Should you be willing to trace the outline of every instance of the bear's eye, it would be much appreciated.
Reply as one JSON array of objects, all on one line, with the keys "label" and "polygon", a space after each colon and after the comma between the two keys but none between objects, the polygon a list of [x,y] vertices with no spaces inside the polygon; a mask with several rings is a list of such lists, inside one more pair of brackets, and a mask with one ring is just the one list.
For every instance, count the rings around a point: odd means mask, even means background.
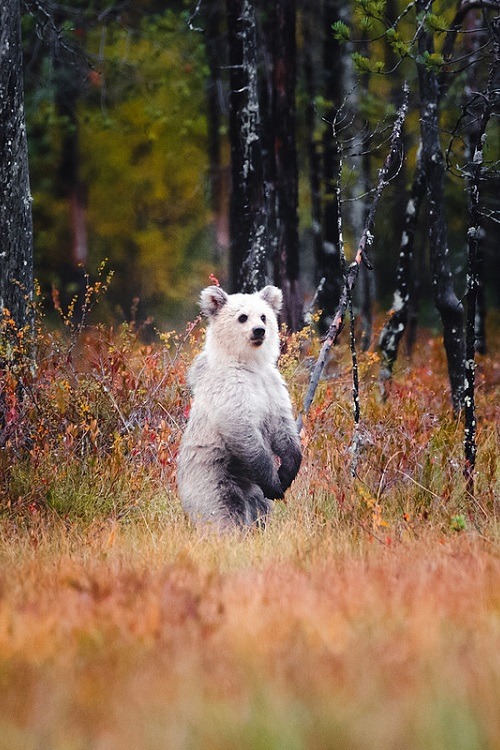
[{"label": "bear's eye", "polygon": [[262,322],[265,323],[266,323],[266,316],[263,314],[261,317]]},{"label": "bear's eye", "polygon": [[248,319],[248,317],[246,314],[242,314],[238,317],[238,321],[241,323],[245,323]]}]

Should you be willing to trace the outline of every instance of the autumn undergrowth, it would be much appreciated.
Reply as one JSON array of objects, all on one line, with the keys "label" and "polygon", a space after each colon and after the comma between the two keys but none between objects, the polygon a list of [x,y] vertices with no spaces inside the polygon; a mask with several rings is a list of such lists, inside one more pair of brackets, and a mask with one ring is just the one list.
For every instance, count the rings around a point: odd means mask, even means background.
[{"label": "autumn undergrowth", "polygon": [[[379,357],[373,352],[360,355],[361,438],[356,477],[351,477],[353,426],[348,344],[336,346],[304,426],[304,464],[284,503],[278,503],[265,530],[216,536],[192,527],[183,516],[175,486],[175,457],[190,405],[185,373],[204,336],[198,320],[177,332],[159,333],[155,343],[145,345],[135,322],[114,328],[74,324],[65,314],[58,332],[38,323],[35,368],[25,336],[17,337],[5,318],[1,404],[3,422],[0,467],[0,750],[49,747],[53,750],[190,748],[317,748],[463,750],[500,747],[500,660],[499,467],[498,333],[492,325],[489,355],[479,359],[477,373],[478,459],[474,498],[467,494],[463,473],[463,424],[452,415],[442,342],[422,331],[411,361],[401,359],[387,400],[383,402],[378,382]],[[285,338],[280,366],[299,409],[319,343],[312,329]]]}]

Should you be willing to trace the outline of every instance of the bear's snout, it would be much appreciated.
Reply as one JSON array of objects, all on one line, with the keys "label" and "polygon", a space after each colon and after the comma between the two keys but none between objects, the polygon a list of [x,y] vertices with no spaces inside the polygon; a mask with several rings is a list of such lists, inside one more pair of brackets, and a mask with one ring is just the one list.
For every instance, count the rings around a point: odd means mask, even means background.
[{"label": "bear's snout", "polygon": [[262,327],[257,327],[252,329],[252,341],[255,345],[259,345],[263,342],[265,335],[265,329]]}]

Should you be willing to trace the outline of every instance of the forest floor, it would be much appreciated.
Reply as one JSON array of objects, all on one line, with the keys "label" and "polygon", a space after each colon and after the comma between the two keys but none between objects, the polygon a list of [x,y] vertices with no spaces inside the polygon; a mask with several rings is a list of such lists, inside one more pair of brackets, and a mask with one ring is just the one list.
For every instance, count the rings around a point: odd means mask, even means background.
[{"label": "forest floor", "polygon": [[[321,750],[497,750],[500,746],[500,679],[499,368],[496,344],[478,366],[478,461],[475,498],[468,496],[462,474],[462,425],[451,413],[441,341],[428,335],[420,339],[413,361],[399,364],[388,401],[382,402],[377,381],[378,362],[375,354],[360,355],[362,447],[356,480],[350,476],[352,421],[348,349],[337,348],[306,423],[305,461],[286,503],[279,503],[265,530],[214,536],[191,527],[183,516],[175,491],[175,452],[189,400],[183,377],[196,343],[166,335],[161,346],[140,347],[129,331],[103,345],[101,336],[92,341],[92,358],[80,359],[76,349],[64,358],[52,339],[42,351],[31,403],[11,401],[9,438],[2,453],[0,546],[0,750],[158,750],[162,749]],[[304,340],[289,347],[281,363],[295,403],[300,405],[307,379],[307,347]],[[33,423],[28,446],[20,438]]]}]

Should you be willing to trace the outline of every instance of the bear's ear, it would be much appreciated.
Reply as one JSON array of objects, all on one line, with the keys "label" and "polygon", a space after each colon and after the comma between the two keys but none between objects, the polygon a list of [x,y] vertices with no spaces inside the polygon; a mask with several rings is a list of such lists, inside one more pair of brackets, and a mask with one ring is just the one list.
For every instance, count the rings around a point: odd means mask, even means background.
[{"label": "bear's ear", "polygon": [[278,288],[276,286],[268,285],[259,292],[259,296],[265,301],[266,301],[275,313],[277,316],[281,310],[283,298],[282,291]]},{"label": "bear's ear", "polygon": [[221,287],[214,286],[210,286],[202,290],[200,297],[200,305],[201,311],[205,316],[209,318],[215,315],[224,305],[227,302],[228,296]]}]

